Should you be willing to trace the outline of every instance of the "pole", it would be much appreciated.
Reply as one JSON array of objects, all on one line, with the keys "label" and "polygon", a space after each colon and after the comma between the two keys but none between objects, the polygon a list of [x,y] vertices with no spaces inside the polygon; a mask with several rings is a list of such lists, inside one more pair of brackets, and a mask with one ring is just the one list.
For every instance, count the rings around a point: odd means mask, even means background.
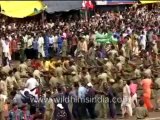
[{"label": "pole", "polygon": [[45,15],[44,17],[44,11],[42,12],[41,21],[44,26]]},{"label": "pole", "polygon": [[87,22],[88,20],[88,10],[86,6],[85,11],[85,18]]}]

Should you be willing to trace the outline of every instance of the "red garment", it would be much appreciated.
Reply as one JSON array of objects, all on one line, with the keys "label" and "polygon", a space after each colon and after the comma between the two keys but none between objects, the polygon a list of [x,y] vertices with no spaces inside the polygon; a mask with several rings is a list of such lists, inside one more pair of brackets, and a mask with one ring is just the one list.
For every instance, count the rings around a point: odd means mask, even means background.
[{"label": "red garment", "polygon": [[17,40],[14,39],[10,41],[10,44],[11,52],[16,52],[18,49],[18,44]]},{"label": "red garment", "polygon": [[152,102],[151,101],[149,97],[143,96],[143,100],[145,104],[144,105],[146,109],[147,107],[147,110],[152,110],[153,108]]},{"label": "red garment", "polygon": [[120,43],[123,44],[125,44],[126,43],[126,39],[122,37],[120,39]]},{"label": "red garment", "polygon": [[37,69],[41,67],[41,65],[39,61],[34,60],[31,62],[31,66],[35,69]]},{"label": "red garment", "polygon": [[141,82],[143,89],[143,96],[145,107],[149,110],[150,110],[154,107],[153,106],[151,102],[151,90],[152,80],[150,79],[143,79]]},{"label": "red garment", "polygon": [[78,39],[75,35],[72,39],[72,45],[77,45],[78,43]]}]

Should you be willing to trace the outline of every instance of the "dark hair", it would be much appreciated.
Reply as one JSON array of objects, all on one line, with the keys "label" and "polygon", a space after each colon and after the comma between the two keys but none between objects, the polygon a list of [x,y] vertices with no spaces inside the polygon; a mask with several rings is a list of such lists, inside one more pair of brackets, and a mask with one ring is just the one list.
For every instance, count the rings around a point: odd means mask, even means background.
[{"label": "dark hair", "polygon": [[62,92],[62,87],[60,86],[56,88],[58,89],[57,90],[59,93]]},{"label": "dark hair", "polygon": [[115,46],[113,45],[112,44],[111,49],[115,49]]},{"label": "dark hair", "polygon": [[127,85],[130,85],[131,83],[131,81],[129,79],[127,82]]},{"label": "dark hair", "polygon": [[140,106],[143,106],[144,105],[144,101],[142,100],[140,100],[139,103]]},{"label": "dark hair", "polygon": [[13,72],[17,72],[17,69],[15,68],[13,68]]},{"label": "dark hair", "polygon": [[13,71],[11,69],[9,72],[9,75],[12,75]]},{"label": "dark hair", "polygon": [[74,86],[75,88],[79,87],[79,83],[78,82],[74,82]]},{"label": "dark hair", "polygon": [[16,91],[14,90],[15,91],[11,91],[10,94],[11,96],[15,96],[16,95]]}]

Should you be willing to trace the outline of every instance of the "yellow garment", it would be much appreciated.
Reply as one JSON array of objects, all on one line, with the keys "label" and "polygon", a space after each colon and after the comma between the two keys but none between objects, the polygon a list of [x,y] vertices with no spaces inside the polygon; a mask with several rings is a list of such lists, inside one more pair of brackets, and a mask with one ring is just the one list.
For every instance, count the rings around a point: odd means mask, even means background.
[{"label": "yellow garment", "polygon": [[44,66],[45,71],[49,71],[50,69],[54,69],[54,67],[50,61],[45,61]]},{"label": "yellow garment", "polygon": [[140,0],[141,3],[144,4],[152,3],[156,3],[160,2],[159,0],[150,1]]},{"label": "yellow garment", "polygon": [[23,18],[28,16],[32,16],[38,14],[44,10],[45,8],[46,10],[46,8],[43,3],[42,1],[0,1],[1,9],[1,13],[7,16],[15,18]]},{"label": "yellow garment", "polygon": [[52,61],[51,64],[51,68],[55,69],[55,67],[56,61]]}]

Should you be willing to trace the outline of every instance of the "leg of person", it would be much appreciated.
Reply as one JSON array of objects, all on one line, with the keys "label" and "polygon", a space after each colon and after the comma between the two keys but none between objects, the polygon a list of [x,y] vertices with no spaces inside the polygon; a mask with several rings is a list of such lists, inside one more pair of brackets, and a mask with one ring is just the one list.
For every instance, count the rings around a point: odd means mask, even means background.
[{"label": "leg of person", "polygon": [[77,112],[78,105],[77,107],[76,103],[73,103],[72,110],[72,114],[75,119],[78,119],[78,110]]},{"label": "leg of person", "polygon": [[156,109],[159,110],[160,108],[160,90],[157,90],[155,99]]},{"label": "leg of person", "polygon": [[153,108],[153,106],[149,97],[144,97],[144,100],[145,106],[147,109],[148,110],[152,110]]},{"label": "leg of person", "polygon": [[127,112],[130,118],[132,115],[132,109],[131,104],[127,106]]},{"label": "leg of person", "polygon": [[96,117],[95,112],[95,107],[94,103],[88,103],[87,106],[88,111],[90,115],[90,118],[93,119]]},{"label": "leg of person", "polygon": [[116,113],[115,104],[110,102],[109,104],[110,114],[111,118],[115,118],[116,117]]},{"label": "leg of person", "polygon": [[125,114],[127,110],[126,111],[126,106],[121,106],[122,113],[122,117],[125,117]]},{"label": "leg of person", "polygon": [[107,111],[108,113],[107,109],[107,105],[104,101],[103,104],[104,114],[104,118],[107,118]]},{"label": "leg of person", "polygon": [[38,50],[35,50],[35,59],[38,59]]}]

